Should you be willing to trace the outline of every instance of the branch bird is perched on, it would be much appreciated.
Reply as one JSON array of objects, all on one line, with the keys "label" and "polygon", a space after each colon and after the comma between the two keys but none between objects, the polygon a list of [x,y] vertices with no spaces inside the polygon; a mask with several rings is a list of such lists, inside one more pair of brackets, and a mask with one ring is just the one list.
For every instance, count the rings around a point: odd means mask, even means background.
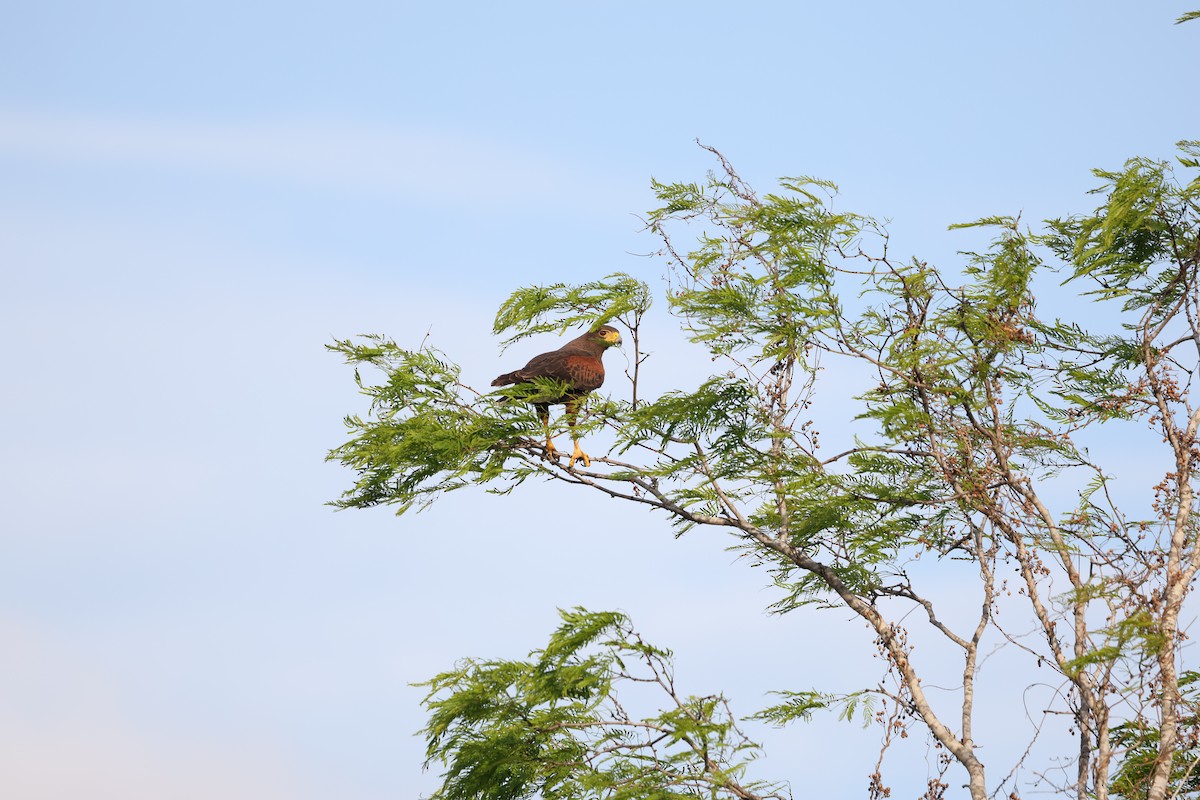
[{"label": "branch bird is perched on", "polygon": [[550,379],[564,385],[564,391],[556,397],[548,399],[540,397],[533,402],[546,431],[546,453],[551,458],[557,458],[557,451],[551,438],[549,427],[549,405],[564,404],[574,446],[567,468],[573,468],[575,460],[581,460],[585,467],[590,466],[590,459],[581,449],[574,431],[579,407],[583,397],[603,384],[605,374],[601,358],[606,348],[621,345],[620,333],[614,328],[605,324],[569,342],[557,350],[536,356],[521,369],[501,375],[491,382],[492,387],[531,382],[538,378]]}]

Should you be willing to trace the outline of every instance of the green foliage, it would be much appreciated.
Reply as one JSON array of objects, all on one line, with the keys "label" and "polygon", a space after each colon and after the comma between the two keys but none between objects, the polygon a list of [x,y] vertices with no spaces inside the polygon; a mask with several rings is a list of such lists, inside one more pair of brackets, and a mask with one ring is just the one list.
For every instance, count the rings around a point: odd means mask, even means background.
[{"label": "green foliage", "polygon": [[631,326],[650,308],[652,300],[649,286],[624,273],[613,273],[600,280],[576,286],[560,283],[547,286],[532,286],[517,290],[501,305],[494,323],[494,332],[499,334],[512,330],[517,331],[504,341],[505,346],[532,335],[544,333],[563,333],[574,328],[592,329],[616,320]]},{"label": "green foliage", "polygon": [[[1159,756],[1160,730],[1140,718],[1115,726],[1110,734],[1114,748],[1124,751],[1124,757],[1110,784],[1111,795],[1128,800],[1146,797],[1152,771]],[[1173,753],[1169,783],[1168,796],[1175,798],[1200,798],[1200,771],[1196,768],[1200,761],[1200,673],[1188,671],[1180,675],[1179,681],[1186,710],[1180,720],[1180,747]]]},{"label": "green foliage", "polygon": [[[422,684],[429,690],[424,703],[431,714],[425,730],[428,762],[444,766],[443,783],[434,800],[474,800],[655,798],[661,800],[746,797],[746,790],[781,798],[780,787],[746,779],[746,768],[759,751],[738,729],[721,696],[680,696],[677,691],[669,652],[643,641],[623,614],[576,609],[560,612],[562,623],[546,646],[523,661],[466,661]],[[618,692],[647,685],[657,689],[668,708],[641,717],[629,714],[630,702]]]},{"label": "green foliage", "polygon": [[[360,508],[392,503],[400,514],[414,506],[425,506],[443,493],[474,484],[485,484],[502,478],[519,484],[530,472],[509,463],[536,422],[526,405],[506,405],[501,397],[479,395],[460,384],[458,368],[434,350],[405,350],[382,336],[366,336],[363,342],[339,341],[328,347],[356,366],[355,378],[361,391],[371,398],[370,417],[348,416],[345,421],[351,438],[328,455],[357,471],[359,478],[335,505]],[[374,385],[363,382],[359,368],[368,367],[383,372],[384,382]],[[553,386],[536,386],[526,390],[534,397],[562,390]]]},{"label": "green foliage", "polygon": [[[1074,268],[1072,280],[1087,279],[1097,286],[1091,293],[1104,300],[1121,299],[1125,311],[1145,311],[1144,323],[1153,326],[1163,321],[1183,296],[1187,283],[1176,265],[1195,252],[1197,233],[1187,220],[1195,214],[1198,195],[1196,180],[1185,186],[1175,180],[1173,167],[1167,162],[1138,158],[1129,160],[1122,171],[1095,170],[1102,183],[1093,193],[1105,195],[1105,202],[1094,213],[1048,221],[1049,232],[1041,239],[1053,252]],[[1179,143],[1184,154],[1179,160],[1184,167],[1195,167],[1195,146],[1189,142]]]},{"label": "green foliage", "polygon": [[[646,442],[657,442],[660,450],[672,444],[715,445],[719,456],[736,453],[745,456],[749,450],[748,443],[760,443],[769,438],[766,429],[753,413],[754,389],[744,381],[721,376],[711,378],[692,392],[670,392],[631,411],[624,420],[619,435],[619,450],[623,453]],[[716,467],[718,474],[726,473],[722,463]],[[739,459],[738,468],[747,466],[744,459]],[[672,465],[669,474],[679,469]]]},{"label": "green foliage", "polygon": [[700,247],[684,256],[673,252],[679,286],[668,297],[673,311],[682,318],[694,341],[705,344],[715,355],[729,355],[746,351],[755,362],[803,358],[804,344],[814,331],[835,326],[839,305],[834,289],[834,276],[827,257],[831,250],[851,244],[869,220],[832,212],[825,201],[836,188],[829,182],[808,178],[782,178],[782,192],[759,201],[748,196],[748,189],[732,174],[721,177],[711,176],[706,185],[652,183],[661,206],[647,214],[651,230],[662,231],[674,221],[703,218],[716,233],[704,232],[699,237]]},{"label": "green foliage", "polygon": [[852,721],[858,714],[864,727],[871,722],[875,714],[873,698],[867,692],[859,692],[843,695],[834,695],[811,691],[778,691],[772,693],[783,698],[783,702],[768,707],[754,714],[749,718],[767,722],[777,727],[782,727],[798,721],[807,722],[811,720],[814,711],[834,709],[838,709],[839,720]]},{"label": "green foliage", "polygon": [[[1064,668],[1070,673],[1078,674],[1084,670],[1095,665],[1107,665],[1123,660],[1135,660],[1152,654],[1161,646],[1163,638],[1149,611],[1140,611],[1118,620],[1112,625],[1094,630],[1093,639],[1096,643],[1084,654],[1067,662]],[[1086,586],[1076,594],[1079,599],[1088,600],[1114,593],[1113,587],[1098,583]]]}]

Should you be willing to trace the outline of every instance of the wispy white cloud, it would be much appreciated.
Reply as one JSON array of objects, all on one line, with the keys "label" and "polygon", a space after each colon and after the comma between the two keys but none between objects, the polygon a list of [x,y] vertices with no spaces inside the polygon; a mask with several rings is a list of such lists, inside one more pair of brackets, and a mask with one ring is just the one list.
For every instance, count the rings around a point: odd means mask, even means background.
[{"label": "wispy white cloud", "polygon": [[321,120],[225,121],[189,121],[35,112],[0,108],[0,156],[126,164],[155,168],[216,171],[352,191],[372,191],[409,195],[424,201],[487,202],[510,201],[536,196],[571,205],[618,190],[608,177],[591,174],[586,168],[491,140],[430,130],[416,130]]}]

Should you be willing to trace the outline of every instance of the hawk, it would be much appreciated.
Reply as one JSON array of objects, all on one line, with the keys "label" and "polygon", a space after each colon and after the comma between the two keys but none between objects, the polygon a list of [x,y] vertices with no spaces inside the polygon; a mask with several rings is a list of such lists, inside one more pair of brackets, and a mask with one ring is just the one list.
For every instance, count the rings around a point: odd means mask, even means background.
[{"label": "hawk", "polygon": [[586,468],[590,465],[590,458],[582,451],[574,430],[580,403],[583,397],[603,384],[605,374],[601,358],[607,348],[621,345],[620,333],[613,326],[603,325],[571,341],[554,351],[535,356],[523,368],[498,376],[490,385],[500,386],[530,382],[537,378],[550,379],[564,384],[564,392],[552,399],[538,399],[534,404],[546,432],[546,455],[557,459],[557,451],[550,436],[549,425],[549,405],[564,404],[574,446],[567,468],[573,468],[575,461],[580,460]]}]

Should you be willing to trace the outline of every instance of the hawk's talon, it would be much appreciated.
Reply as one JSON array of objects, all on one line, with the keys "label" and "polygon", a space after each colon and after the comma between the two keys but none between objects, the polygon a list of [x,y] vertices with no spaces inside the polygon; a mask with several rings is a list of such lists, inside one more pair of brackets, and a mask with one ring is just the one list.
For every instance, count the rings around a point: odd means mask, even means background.
[{"label": "hawk's talon", "polygon": [[579,446],[578,442],[576,442],[574,450],[569,460],[568,469],[573,469],[576,461],[581,460],[585,468],[590,467],[590,459],[588,455],[583,452]]}]

